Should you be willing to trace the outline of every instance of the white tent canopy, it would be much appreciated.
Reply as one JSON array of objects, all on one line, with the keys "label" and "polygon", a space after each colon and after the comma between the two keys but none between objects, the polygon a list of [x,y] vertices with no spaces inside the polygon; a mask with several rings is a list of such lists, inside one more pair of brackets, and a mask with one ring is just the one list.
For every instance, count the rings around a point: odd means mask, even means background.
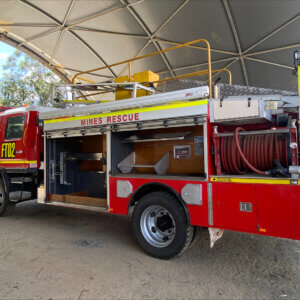
[{"label": "white tent canopy", "polygon": [[[0,40],[13,46],[39,60],[66,81],[70,81],[76,72],[108,65],[112,63],[159,50],[200,38],[204,38],[211,42],[213,69],[228,68],[232,71],[234,84],[255,86],[286,90],[297,90],[297,78],[292,75],[293,65],[293,52],[300,47],[300,0],[139,0],[16,0],[0,0]],[[148,70],[158,72],[162,76],[174,76],[207,68],[205,47],[199,43],[189,47],[180,49],[133,63],[133,72]],[[125,64],[94,73],[88,77],[96,82],[128,73]],[[222,75],[221,80],[227,82],[226,75]]]}]

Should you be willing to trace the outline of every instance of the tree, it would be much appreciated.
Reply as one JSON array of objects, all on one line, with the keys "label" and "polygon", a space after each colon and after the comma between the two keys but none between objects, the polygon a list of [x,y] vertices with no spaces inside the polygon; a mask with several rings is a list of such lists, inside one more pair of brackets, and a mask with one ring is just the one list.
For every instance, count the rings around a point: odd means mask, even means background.
[{"label": "tree", "polygon": [[32,104],[45,106],[50,104],[53,85],[60,84],[61,82],[57,76],[52,73],[52,72],[37,61],[19,51],[15,51],[7,60],[2,69],[2,76],[0,79],[0,99],[1,105],[8,106],[21,106],[25,104],[32,105]]}]

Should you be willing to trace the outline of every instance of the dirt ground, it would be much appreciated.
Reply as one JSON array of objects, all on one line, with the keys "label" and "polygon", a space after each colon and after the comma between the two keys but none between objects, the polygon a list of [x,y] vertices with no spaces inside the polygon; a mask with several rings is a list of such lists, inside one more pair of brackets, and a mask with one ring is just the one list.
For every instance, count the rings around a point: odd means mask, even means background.
[{"label": "dirt ground", "polygon": [[18,205],[13,215],[0,220],[0,299],[87,299],[138,298],[167,299],[185,298],[194,299],[247,298],[300,299],[300,242],[231,232],[226,232],[213,250],[209,249],[208,233],[204,230],[197,238],[193,246],[181,256],[168,261],[154,259],[144,254],[137,244],[132,234],[130,220],[126,217],[101,213],[94,213],[58,207],[43,206],[32,201]]}]

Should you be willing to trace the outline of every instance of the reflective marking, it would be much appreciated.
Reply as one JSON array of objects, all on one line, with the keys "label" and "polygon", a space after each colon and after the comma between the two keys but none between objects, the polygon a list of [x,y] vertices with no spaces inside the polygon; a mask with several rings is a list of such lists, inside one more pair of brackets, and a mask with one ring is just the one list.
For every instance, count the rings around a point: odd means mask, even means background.
[{"label": "reflective marking", "polygon": [[241,178],[223,177],[210,177],[210,181],[213,182],[222,182],[241,183],[251,183],[270,184],[280,184],[282,185],[299,184],[299,181],[294,179],[281,179],[279,178],[275,179],[271,179],[247,178]]},{"label": "reflective marking", "polygon": [[52,120],[48,120],[44,121],[45,124],[62,122],[78,120],[90,119],[95,118],[113,116],[128,114],[147,112],[170,109],[185,107],[195,106],[200,105],[204,105],[208,103],[208,100],[198,100],[196,101],[191,101],[187,103],[173,104],[163,105],[159,106],[142,108],[129,110],[119,111],[109,113],[90,115],[75,117],[61,118]]},{"label": "reflective marking", "polygon": [[26,164],[33,163],[37,163],[37,161],[31,161],[23,160],[25,161],[17,160],[1,160],[0,158],[0,164]]},{"label": "reflective marking", "polygon": [[15,151],[16,143],[14,142],[3,142],[1,146],[1,157],[4,158],[15,158]]}]

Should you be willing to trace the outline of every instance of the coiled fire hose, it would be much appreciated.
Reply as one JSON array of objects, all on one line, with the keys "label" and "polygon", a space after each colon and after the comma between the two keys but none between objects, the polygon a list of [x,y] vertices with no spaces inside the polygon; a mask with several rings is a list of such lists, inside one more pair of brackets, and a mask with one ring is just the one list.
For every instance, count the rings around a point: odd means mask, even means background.
[{"label": "coiled fire hose", "polygon": [[223,137],[221,141],[221,159],[224,170],[227,174],[244,174],[250,170],[258,174],[263,175],[269,174],[269,173],[273,166],[276,159],[281,166],[288,167],[287,137],[277,133],[272,133],[252,135],[239,135],[239,131],[244,131],[243,127],[237,127],[234,132],[234,136]]}]

